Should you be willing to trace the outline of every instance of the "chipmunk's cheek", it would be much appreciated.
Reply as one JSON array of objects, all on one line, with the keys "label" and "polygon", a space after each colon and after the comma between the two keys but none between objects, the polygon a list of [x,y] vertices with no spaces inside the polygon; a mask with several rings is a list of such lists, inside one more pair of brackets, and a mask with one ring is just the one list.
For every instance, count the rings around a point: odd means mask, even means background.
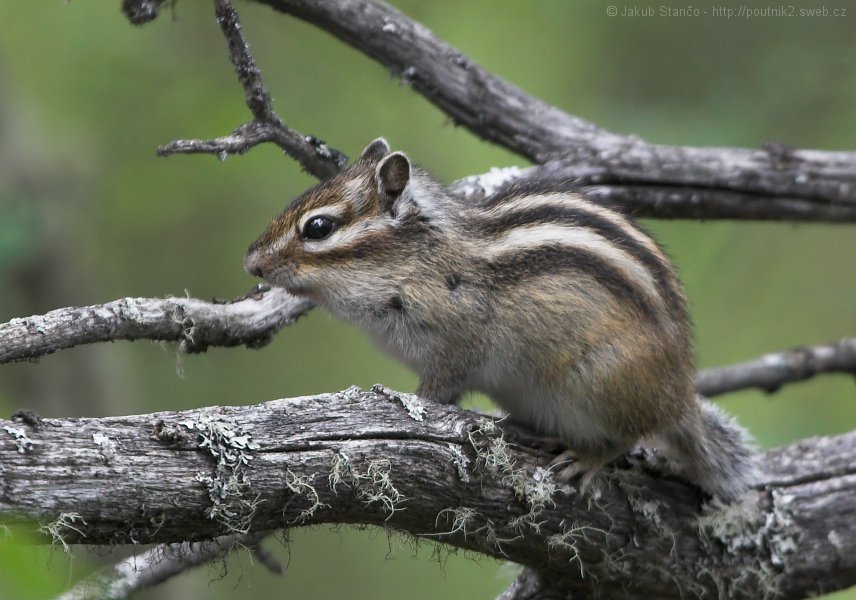
[{"label": "chipmunk's cheek", "polygon": [[294,277],[294,266],[291,261],[278,258],[270,269],[263,269],[263,277],[266,282],[272,285],[288,289],[293,285]]},{"label": "chipmunk's cheek", "polygon": [[311,282],[312,279],[311,274],[312,269],[299,264],[295,261],[287,261],[283,263],[278,271],[276,285],[283,287],[293,294],[301,296],[310,296],[312,287]]}]

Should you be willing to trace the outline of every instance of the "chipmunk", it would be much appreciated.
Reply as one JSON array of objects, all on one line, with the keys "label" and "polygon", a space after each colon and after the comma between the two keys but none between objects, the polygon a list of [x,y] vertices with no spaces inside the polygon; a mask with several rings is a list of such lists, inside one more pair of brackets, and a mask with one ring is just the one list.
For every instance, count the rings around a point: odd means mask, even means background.
[{"label": "chipmunk", "polygon": [[313,301],[368,332],[381,347],[421,375],[418,396],[443,403],[455,402],[465,391],[484,391],[516,421],[568,446],[560,459],[575,458],[558,476],[564,482],[580,476],[583,491],[600,468],[634,448],[642,440],[652,438],[683,466],[678,472],[723,503],[735,500],[747,487],[753,474],[753,455],[744,432],[729,417],[694,393],[694,369],[686,304],[678,279],[661,248],[628,217],[571,193],[530,192],[514,185],[474,204],[447,194],[444,187],[381,139],[373,141],[347,170],[298,196],[249,248],[244,263],[247,272]]}]

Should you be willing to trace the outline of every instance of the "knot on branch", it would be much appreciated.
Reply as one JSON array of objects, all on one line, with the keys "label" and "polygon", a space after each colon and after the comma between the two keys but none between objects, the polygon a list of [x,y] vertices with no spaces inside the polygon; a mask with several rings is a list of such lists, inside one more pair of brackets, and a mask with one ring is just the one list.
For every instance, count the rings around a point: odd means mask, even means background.
[{"label": "knot on branch", "polygon": [[343,170],[348,166],[348,157],[340,151],[327,145],[325,141],[312,135],[307,135],[304,139],[313,146],[318,157],[327,161],[332,161],[338,169]]},{"label": "knot on branch", "polygon": [[141,25],[151,21],[156,18],[161,7],[170,0],[123,0],[122,5],[122,11],[132,24],[137,25]]}]

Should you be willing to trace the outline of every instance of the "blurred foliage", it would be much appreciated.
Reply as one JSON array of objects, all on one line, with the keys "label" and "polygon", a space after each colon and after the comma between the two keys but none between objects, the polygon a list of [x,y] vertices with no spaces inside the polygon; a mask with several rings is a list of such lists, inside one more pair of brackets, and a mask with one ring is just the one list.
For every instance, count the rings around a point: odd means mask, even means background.
[{"label": "blurred foliage", "polygon": [[[245,248],[287,201],[314,182],[272,146],[221,162],[211,157],[156,158],[154,148],[174,138],[222,136],[248,117],[209,3],[181,0],[155,22],[140,28],[129,27],[114,2],[20,2],[0,4],[0,16],[6,24],[0,47],[0,321],[72,304],[91,304],[129,295],[154,296],[188,292],[201,298],[243,294],[254,282],[240,267]],[[408,0],[396,5],[477,61],[531,93],[609,129],[667,144],[754,146],[771,139],[799,147],[853,150],[856,130],[856,51],[850,39],[856,14],[841,18],[609,18],[603,3],[586,0],[427,2]],[[286,330],[263,351],[213,349],[203,356],[179,357],[174,348],[146,342],[110,344],[67,351],[35,363],[0,367],[0,410],[28,407],[47,415],[110,415],[257,401],[381,382],[404,391],[415,387],[415,376],[373,350],[364,335],[318,311]],[[856,236],[852,227],[780,224],[650,222],[682,272],[692,306],[701,366],[734,362],[784,347],[830,341],[856,332]],[[353,156],[371,139],[382,134],[445,181],[522,161],[459,128],[378,65],[315,28],[252,3],[241,2],[244,29],[283,119],[305,133],[316,135]],[[376,530],[314,528],[294,531],[289,546],[277,549],[290,563],[285,578],[274,578],[241,554],[228,559],[225,579],[217,565],[180,577],[143,598],[232,598],[250,593],[283,598],[492,598],[512,579],[514,570],[491,560],[455,555]],[[722,401],[766,446],[856,428],[853,378],[825,377],[766,396],[752,391]],[[71,561],[54,551],[1,542],[0,549],[0,598],[44,598],[96,566],[101,558],[79,550]]]},{"label": "blurred foliage", "polygon": [[54,596],[62,592],[68,582],[71,571],[59,548],[43,545],[35,545],[36,539],[28,539],[25,533],[17,530],[14,536],[5,536],[0,532],[0,592],[0,600],[40,600]]}]

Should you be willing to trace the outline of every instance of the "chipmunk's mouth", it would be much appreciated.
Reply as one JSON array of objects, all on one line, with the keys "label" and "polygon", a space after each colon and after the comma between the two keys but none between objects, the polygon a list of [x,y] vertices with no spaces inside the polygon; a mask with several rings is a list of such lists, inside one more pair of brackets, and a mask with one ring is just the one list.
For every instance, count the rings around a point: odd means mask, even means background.
[{"label": "chipmunk's mouth", "polygon": [[280,267],[265,278],[269,283],[286,289],[291,295],[313,299],[316,294],[313,294],[313,290],[303,282],[296,281],[294,270],[286,267]]},{"label": "chipmunk's mouth", "polygon": [[300,286],[295,285],[294,279],[295,275],[294,268],[289,264],[273,264],[272,260],[257,259],[252,262],[248,260],[246,269],[248,272],[261,278],[267,283],[274,286],[284,288],[294,294],[294,289]]},{"label": "chipmunk's mouth", "polygon": [[305,287],[299,286],[280,286],[285,288],[291,295],[307,299],[319,304],[321,299],[318,293]]}]

